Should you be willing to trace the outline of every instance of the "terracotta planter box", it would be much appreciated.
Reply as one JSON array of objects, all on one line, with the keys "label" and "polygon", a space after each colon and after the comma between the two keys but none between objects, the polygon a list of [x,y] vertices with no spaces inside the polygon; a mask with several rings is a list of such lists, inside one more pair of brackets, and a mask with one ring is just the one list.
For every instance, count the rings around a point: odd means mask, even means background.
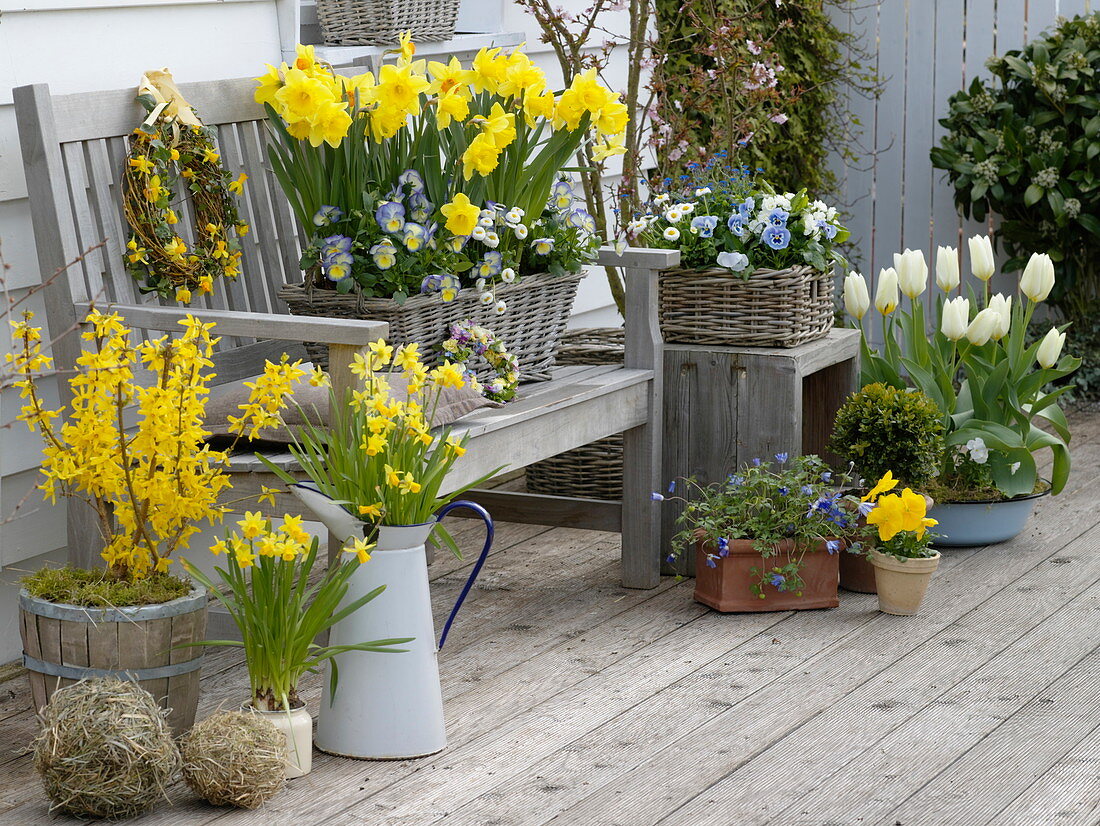
[{"label": "terracotta planter box", "polygon": [[877,593],[875,573],[874,567],[865,555],[845,552],[840,555],[839,565],[840,571],[840,588],[851,592],[873,594]]},{"label": "terracotta planter box", "polygon": [[719,560],[713,569],[706,564],[707,552],[715,552],[704,539],[696,544],[696,577],[695,600],[721,612],[761,612],[832,608],[838,606],[839,563],[843,550],[830,554],[823,543],[805,554],[800,574],[805,583],[801,597],[792,592],[780,591],[769,583],[764,586],[765,598],[761,599],[752,590],[751,585],[756,581],[751,568],[773,567],[788,562],[786,554],[793,545],[790,541],[785,542],[779,555],[764,560],[749,540],[734,540],[730,542],[728,556]]}]

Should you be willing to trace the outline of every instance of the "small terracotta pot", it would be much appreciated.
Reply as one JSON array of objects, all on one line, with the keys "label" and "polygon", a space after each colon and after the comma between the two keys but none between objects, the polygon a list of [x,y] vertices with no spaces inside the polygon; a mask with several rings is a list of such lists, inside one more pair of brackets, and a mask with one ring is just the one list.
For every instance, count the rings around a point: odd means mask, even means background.
[{"label": "small terracotta pot", "polygon": [[840,576],[840,588],[851,592],[871,594],[877,593],[874,567],[864,554],[857,554],[846,552],[840,554],[839,564]]},{"label": "small terracotta pot", "polygon": [[769,584],[764,585],[764,598],[757,596],[750,586],[759,580],[752,573],[752,568],[768,568],[787,563],[795,544],[788,539],[779,545],[780,554],[765,560],[755,548],[751,540],[730,540],[728,556],[718,560],[714,568],[707,566],[707,554],[717,552],[704,538],[696,543],[696,577],[695,600],[722,612],[762,612],[830,608],[838,606],[839,559],[845,552],[828,553],[824,541],[805,553],[800,574],[805,584],[801,597],[792,592],[781,591]]},{"label": "small terracotta pot", "polygon": [[880,611],[892,615],[908,616],[916,614],[923,599],[928,583],[939,564],[940,554],[936,553],[934,557],[900,560],[872,549],[870,553],[871,562],[874,566]]}]

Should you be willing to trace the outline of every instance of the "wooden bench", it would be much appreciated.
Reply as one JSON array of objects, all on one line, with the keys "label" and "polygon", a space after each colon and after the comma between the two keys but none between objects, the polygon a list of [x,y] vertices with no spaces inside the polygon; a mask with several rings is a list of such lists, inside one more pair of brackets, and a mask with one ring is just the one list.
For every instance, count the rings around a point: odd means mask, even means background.
[{"label": "wooden bench", "polygon": [[[161,305],[154,296],[142,293],[123,265],[123,249],[128,232],[121,210],[120,185],[128,135],[145,117],[132,89],[53,96],[46,85],[23,86],[13,91],[40,268],[44,279],[76,261],[44,291],[57,369],[71,368],[79,351],[80,338],[72,334],[91,304],[115,309],[140,331],[179,331],[177,321],[189,312],[213,322],[223,339],[215,364],[220,384],[260,373],[265,359],[303,356],[302,340],[328,343],[333,384],[348,384],[347,366],[354,355],[387,331],[383,323],[289,316],[275,294],[284,283],[300,281],[301,233],[267,163],[264,111],[252,101],[253,80],[246,78],[181,85],[181,91],[206,124],[217,128],[222,158],[231,172],[249,175],[240,214],[253,230],[243,238],[243,274],[187,308]],[[650,502],[650,492],[660,488],[661,380],[662,347],[656,317],[657,271],[678,262],[677,251],[629,250],[621,256],[605,248],[598,263],[624,268],[627,285],[625,367],[561,367],[550,382],[523,385],[518,400],[500,409],[481,410],[458,422],[457,429],[470,437],[470,450],[448,481],[454,488],[504,463],[515,469],[614,433],[625,433],[625,480],[623,501],[594,503],[557,497],[485,492],[477,496],[501,518],[550,525],[561,525],[622,532],[622,581],[627,587],[655,588],[660,578],[660,513]],[[68,507],[69,552],[73,564],[90,565],[97,560],[98,532],[90,507]],[[258,493],[260,485],[276,486],[274,477],[252,455],[235,457],[233,496]],[[290,497],[282,497],[270,513],[299,512],[301,507]],[[181,210],[183,233],[190,233],[190,208]],[[62,403],[68,403],[67,383],[61,380],[58,388]],[[291,456],[277,457],[282,466],[295,471]],[[105,240],[103,246],[80,258],[83,252]]]}]

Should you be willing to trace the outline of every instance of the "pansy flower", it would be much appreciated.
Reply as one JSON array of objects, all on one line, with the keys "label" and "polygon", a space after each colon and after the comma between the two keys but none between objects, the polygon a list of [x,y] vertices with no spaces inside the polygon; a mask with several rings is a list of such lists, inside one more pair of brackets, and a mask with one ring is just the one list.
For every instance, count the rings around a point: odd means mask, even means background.
[{"label": "pansy flower", "polygon": [[772,250],[780,250],[784,249],[789,245],[791,238],[791,234],[787,228],[781,226],[769,225],[764,230],[762,234],[762,239]]},{"label": "pansy flower", "polygon": [[389,270],[396,262],[396,248],[388,238],[384,238],[376,244],[370,249],[370,253],[376,266],[381,270]]},{"label": "pansy flower", "polygon": [[707,238],[713,237],[713,234],[719,219],[715,216],[697,216],[692,218],[690,226],[700,237]]},{"label": "pansy flower", "polygon": [[319,227],[326,226],[343,218],[343,212],[338,207],[330,205],[323,205],[315,214],[312,219],[314,224]]},{"label": "pansy flower", "polygon": [[404,224],[402,241],[408,251],[415,252],[419,250],[424,246],[428,239],[428,235],[427,231],[423,225],[411,221]]},{"label": "pansy flower", "polygon": [[401,231],[405,222],[405,209],[403,205],[394,201],[384,201],[377,209],[375,213],[375,218],[380,228],[386,232],[396,233]]}]

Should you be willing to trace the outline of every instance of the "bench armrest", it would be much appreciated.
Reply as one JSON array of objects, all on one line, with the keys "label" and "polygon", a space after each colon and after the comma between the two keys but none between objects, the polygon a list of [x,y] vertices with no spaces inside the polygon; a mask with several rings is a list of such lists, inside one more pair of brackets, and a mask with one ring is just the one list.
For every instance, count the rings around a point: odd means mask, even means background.
[{"label": "bench armrest", "polygon": [[180,321],[192,314],[204,322],[216,322],[215,334],[270,340],[311,341],[332,345],[361,347],[388,335],[388,324],[376,321],[244,312],[198,308],[169,307],[121,304],[111,304],[110,309],[123,315],[129,325],[139,328],[166,331],[178,331]]}]

